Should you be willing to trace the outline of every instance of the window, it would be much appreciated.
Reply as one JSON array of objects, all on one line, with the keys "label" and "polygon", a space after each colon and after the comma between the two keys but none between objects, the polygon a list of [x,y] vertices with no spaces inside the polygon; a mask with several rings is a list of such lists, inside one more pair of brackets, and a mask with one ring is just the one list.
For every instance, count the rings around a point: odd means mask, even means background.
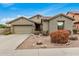
[{"label": "window", "polygon": [[64,29],[64,21],[59,21],[57,22],[58,30],[63,29]]}]

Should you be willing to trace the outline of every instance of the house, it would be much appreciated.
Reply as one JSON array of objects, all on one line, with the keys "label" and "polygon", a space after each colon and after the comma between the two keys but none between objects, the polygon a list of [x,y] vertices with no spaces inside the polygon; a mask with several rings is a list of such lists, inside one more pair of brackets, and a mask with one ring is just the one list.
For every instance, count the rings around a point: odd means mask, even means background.
[{"label": "house", "polygon": [[67,14],[66,15],[75,19],[76,22],[79,21],[79,13],[77,12],[67,12]]},{"label": "house", "polygon": [[74,22],[75,29],[79,30],[79,22]]},{"label": "house", "polygon": [[67,12],[67,14],[66,15],[75,19],[73,22],[74,24],[74,29],[79,31],[79,13],[77,12]]},{"label": "house", "polygon": [[60,29],[64,29],[68,30],[72,32],[73,26],[73,21],[74,19],[70,17],[63,14],[61,14],[51,17],[39,15],[36,15],[27,19],[26,17],[20,17],[14,20],[7,23],[8,24],[12,25],[11,26],[11,29],[12,33],[33,33],[34,31],[38,31],[44,33],[42,32],[46,32],[50,33]]}]

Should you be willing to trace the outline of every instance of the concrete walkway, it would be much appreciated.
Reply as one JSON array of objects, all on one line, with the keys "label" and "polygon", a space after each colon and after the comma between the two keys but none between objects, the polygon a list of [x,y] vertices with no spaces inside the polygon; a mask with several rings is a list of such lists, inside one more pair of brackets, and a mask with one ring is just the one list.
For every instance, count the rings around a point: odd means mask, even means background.
[{"label": "concrete walkway", "polygon": [[23,35],[19,34],[12,34],[14,35],[10,35],[4,36],[5,35],[0,35],[0,55],[5,56],[74,56],[72,55],[77,56],[79,56],[79,48],[56,48],[42,49],[26,49],[20,50],[22,49],[16,50],[17,46],[23,42],[24,40],[30,36],[30,34],[21,34]]}]

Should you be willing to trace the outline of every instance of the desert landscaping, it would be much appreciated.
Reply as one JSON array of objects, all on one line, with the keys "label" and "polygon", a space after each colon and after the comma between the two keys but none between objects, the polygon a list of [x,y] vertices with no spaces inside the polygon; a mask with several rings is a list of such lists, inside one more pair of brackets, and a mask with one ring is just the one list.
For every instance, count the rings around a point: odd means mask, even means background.
[{"label": "desert landscaping", "polygon": [[[51,43],[51,39],[50,36],[49,36],[35,35],[34,34],[32,35],[26,39],[16,48],[17,50],[20,49],[35,49],[33,48],[37,49],[40,48],[38,49],[43,48],[68,48],[75,47],[79,47],[79,39],[77,40],[70,40],[70,38],[66,44],[65,44]],[[72,36],[78,37],[78,34],[74,35]]]}]

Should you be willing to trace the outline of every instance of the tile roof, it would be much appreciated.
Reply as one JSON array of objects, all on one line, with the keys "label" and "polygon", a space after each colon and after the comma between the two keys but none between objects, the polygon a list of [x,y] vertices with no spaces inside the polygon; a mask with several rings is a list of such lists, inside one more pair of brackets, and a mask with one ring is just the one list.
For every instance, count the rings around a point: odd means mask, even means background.
[{"label": "tile roof", "polygon": [[72,20],[73,20],[75,19],[64,14],[59,14],[52,17],[49,17],[43,20],[50,20],[55,18],[59,16],[63,16],[68,18]]},{"label": "tile roof", "polygon": [[9,24],[20,19],[26,19],[26,20],[36,23],[34,21],[30,20],[27,18],[23,16],[22,16],[20,17],[19,17],[6,23],[7,24]]}]

